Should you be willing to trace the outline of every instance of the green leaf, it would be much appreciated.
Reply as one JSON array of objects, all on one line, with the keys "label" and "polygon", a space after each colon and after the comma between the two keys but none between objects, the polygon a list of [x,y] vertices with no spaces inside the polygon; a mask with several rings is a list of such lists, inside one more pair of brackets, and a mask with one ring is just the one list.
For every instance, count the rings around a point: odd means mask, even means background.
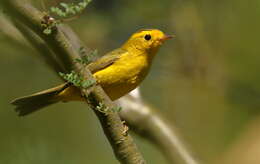
[{"label": "green leaf", "polygon": [[81,85],[82,87],[86,89],[93,86],[95,83],[96,85],[96,81],[94,80],[86,80],[82,82]]},{"label": "green leaf", "polygon": [[51,29],[47,27],[47,28],[43,30],[43,33],[47,35],[50,35],[52,31]]},{"label": "green leaf", "polygon": [[61,17],[73,16],[82,12],[87,6],[91,1],[92,0],[85,0],[82,2],[80,2],[76,4],[74,3],[65,3],[63,2],[59,4],[62,8],[61,10],[59,7],[52,7],[51,6],[50,11],[53,13]]},{"label": "green leaf", "polygon": [[103,104],[104,103],[99,103],[97,107],[96,106],[96,110],[97,110],[103,113],[107,113],[109,110],[110,109]]},{"label": "green leaf", "polygon": [[64,7],[65,9],[69,8],[69,5],[65,3],[61,2],[63,3],[60,3],[60,6]]},{"label": "green leaf", "polygon": [[122,109],[122,107],[118,106],[111,109],[113,110],[111,111],[116,112],[120,112]]}]

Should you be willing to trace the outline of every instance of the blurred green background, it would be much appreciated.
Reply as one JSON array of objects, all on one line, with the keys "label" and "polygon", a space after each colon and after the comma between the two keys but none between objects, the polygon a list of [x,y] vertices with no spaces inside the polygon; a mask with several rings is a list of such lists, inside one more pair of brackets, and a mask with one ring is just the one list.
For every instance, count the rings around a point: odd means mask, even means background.
[{"label": "blurred green background", "polygon": [[[98,49],[100,55],[118,47],[135,31],[142,28],[157,28],[167,33],[177,35],[176,39],[167,42],[161,49],[155,60],[150,74],[141,85],[141,89],[144,99],[154,106],[179,129],[181,135],[198,157],[205,163],[238,163],[255,164],[260,163],[259,155],[260,147],[254,148],[255,143],[259,142],[260,120],[259,113],[260,109],[260,63],[259,28],[260,0],[245,1],[239,0],[220,1],[208,0],[185,1],[175,0],[126,0],[122,1],[114,0],[94,0],[81,17],[68,23],[91,49]],[[52,87],[61,82],[57,75],[50,70],[33,49],[23,44],[18,44],[5,35],[4,24],[0,24],[0,57],[0,74],[2,74],[0,82],[0,163],[7,164],[55,164],[92,163],[96,164],[109,163],[117,163],[113,155],[111,147],[104,136],[100,126],[94,114],[82,102],[72,102],[64,104],[56,104],[24,118],[17,117],[13,106],[8,103],[14,98]],[[148,163],[155,164],[167,163],[163,155],[154,146],[144,139],[134,136],[137,143]],[[45,0],[46,6],[52,6],[55,2]],[[34,1],[38,7],[42,9],[38,3]]]}]

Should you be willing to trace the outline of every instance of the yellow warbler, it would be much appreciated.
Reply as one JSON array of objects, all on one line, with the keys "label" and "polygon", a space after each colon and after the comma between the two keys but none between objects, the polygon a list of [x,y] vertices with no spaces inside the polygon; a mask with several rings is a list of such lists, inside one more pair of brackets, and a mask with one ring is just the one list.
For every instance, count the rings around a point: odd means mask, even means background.
[{"label": "yellow warbler", "polygon": [[[107,94],[112,100],[118,99],[137,87],[147,74],[151,65],[153,59],[158,50],[164,41],[173,37],[169,35],[165,35],[162,31],[155,29],[144,29],[146,30],[141,30],[133,34],[121,47],[110,52],[102,57],[96,61],[86,66],[91,71],[93,75],[96,79],[98,84],[100,84]],[[78,88],[68,83],[66,83],[56,87],[40,92],[13,100],[12,104],[16,105],[16,110],[20,116],[26,115],[48,105],[61,101],[66,102],[64,101],[84,100]]]}]

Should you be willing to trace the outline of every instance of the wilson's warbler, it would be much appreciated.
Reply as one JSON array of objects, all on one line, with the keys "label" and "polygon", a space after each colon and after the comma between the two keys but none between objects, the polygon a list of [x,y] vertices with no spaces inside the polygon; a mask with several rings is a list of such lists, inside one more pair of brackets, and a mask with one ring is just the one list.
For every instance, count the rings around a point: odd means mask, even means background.
[{"label": "wilson's warbler", "polygon": [[[173,37],[169,35],[165,35],[162,31],[155,29],[144,29],[146,30],[141,30],[133,34],[120,48],[116,49],[90,64],[86,66],[90,70],[97,81],[102,87],[110,98],[114,100],[118,99],[137,87],[147,74],[151,65],[153,59],[158,50],[165,40],[172,38]],[[80,100],[84,100],[78,88],[68,83],[66,83],[56,87],[40,92],[13,100],[12,104],[16,105],[16,110],[20,116],[26,115],[48,105],[61,101],[65,102],[67,101]]]}]

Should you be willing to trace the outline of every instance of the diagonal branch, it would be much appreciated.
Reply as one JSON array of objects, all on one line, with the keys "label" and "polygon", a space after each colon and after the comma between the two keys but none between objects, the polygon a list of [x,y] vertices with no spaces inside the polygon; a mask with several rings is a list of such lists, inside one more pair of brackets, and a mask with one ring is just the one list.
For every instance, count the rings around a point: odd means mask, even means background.
[{"label": "diagonal branch", "polygon": [[[160,109],[155,109],[146,103],[141,100],[140,95],[135,95],[131,94],[124,97],[117,101],[124,109],[120,113],[120,117],[127,122],[127,125],[129,125],[131,130],[153,143],[159,148],[171,163],[198,164],[199,162],[195,159],[190,151],[183,142],[176,131],[176,128],[169,126],[168,121],[159,113]],[[42,40],[38,37],[30,30],[27,27],[16,21],[15,24],[27,40],[29,40],[44,58],[48,60],[56,59],[55,56]],[[75,50],[84,47],[86,53],[91,52],[81,41],[71,28],[65,25],[59,28],[69,40]],[[59,62],[47,62],[52,69],[57,73],[57,71],[64,72],[63,66],[59,65]],[[10,39],[17,40],[17,38],[12,35],[7,34]],[[3,25],[0,30],[5,30]],[[24,40],[20,40],[17,42],[21,42]],[[65,70],[68,72],[71,70]]]},{"label": "diagonal branch", "polygon": [[[91,98],[87,100],[96,114],[100,121],[103,129],[110,143],[113,148],[115,155],[120,162],[130,164],[136,164],[145,163],[144,159],[138,150],[132,138],[128,133],[124,133],[125,131],[125,126],[122,122],[118,114],[112,111],[115,106],[100,86],[96,86],[92,88],[90,95],[87,90],[82,88],[81,89],[83,95]],[[93,80],[93,76],[88,69],[81,70],[81,65],[74,62],[75,58],[79,58],[79,52],[73,48],[70,42],[61,31],[58,27],[55,26],[53,32],[49,35],[44,34],[43,31],[42,22],[45,15],[33,7],[27,2],[23,0],[6,0],[2,2],[5,6],[5,10],[6,8],[9,15],[10,13],[14,19],[20,20],[23,24],[29,28],[42,38],[51,50],[56,54],[58,59],[63,62],[67,70],[71,70],[73,69],[79,73],[84,79]],[[108,109],[109,112],[103,113],[96,110],[97,107],[100,103],[105,105]]]}]

